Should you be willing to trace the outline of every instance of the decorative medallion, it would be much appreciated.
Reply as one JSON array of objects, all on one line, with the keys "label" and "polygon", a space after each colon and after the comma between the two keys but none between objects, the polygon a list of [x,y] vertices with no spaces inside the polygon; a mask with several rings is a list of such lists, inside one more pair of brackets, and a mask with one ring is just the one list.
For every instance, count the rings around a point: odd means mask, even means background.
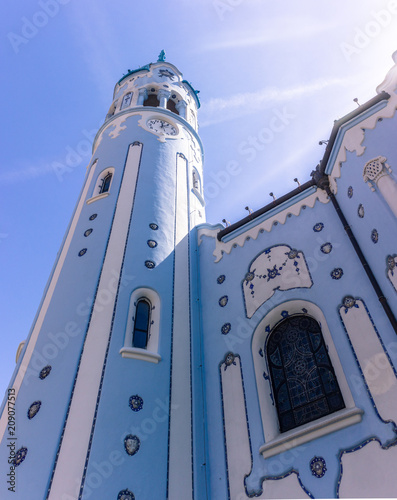
[{"label": "decorative medallion", "polygon": [[335,268],[330,274],[332,278],[332,279],[339,280],[343,275],[343,270],[340,268]]},{"label": "decorative medallion", "polygon": [[353,187],[351,186],[349,186],[347,192],[347,194],[348,198],[352,198],[353,194]]},{"label": "decorative medallion", "polygon": [[221,327],[221,331],[223,335],[225,335],[229,333],[231,329],[231,325],[230,323],[226,323]]},{"label": "decorative medallion", "polygon": [[138,437],[130,434],[125,437],[124,441],[124,445],[126,453],[131,456],[135,455],[138,451],[140,447],[140,441]]},{"label": "decorative medallion", "polygon": [[49,365],[47,365],[40,371],[39,378],[43,380],[44,379],[50,374],[52,367]]},{"label": "decorative medallion", "polygon": [[95,219],[97,216],[97,214],[93,214],[89,217],[89,221],[90,219],[91,221]]},{"label": "decorative medallion", "polygon": [[152,261],[149,260],[145,261],[145,266],[149,269],[153,269],[155,267],[155,263]]},{"label": "decorative medallion", "polygon": [[140,411],[143,407],[143,399],[138,395],[134,395],[129,398],[129,405],[132,411],[136,412]]},{"label": "decorative medallion", "polygon": [[150,229],[154,230],[158,230],[159,225],[158,227],[158,225],[154,223],[150,223],[149,225]]},{"label": "decorative medallion", "polygon": [[289,315],[288,311],[284,310],[281,312],[281,316],[284,318],[287,318]]},{"label": "decorative medallion", "polygon": [[376,229],[373,229],[371,233],[371,238],[372,242],[376,244],[378,241],[379,237],[378,233]]},{"label": "decorative medallion", "polygon": [[347,308],[351,308],[355,306],[356,302],[356,300],[351,296],[345,296],[342,302],[344,307],[345,306]]},{"label": "decorative medallion", "polygon": [[314,232],[318,232],[322,231],[323,227],[324,229],[324,224],[320,222],[318,223],[317,223],[313,226],[313,230]]},{"label": "decorative medallion", "polygon": [[297,256],[298,255],[298,251],[295,249],[291,249],[288,253],[287,255],[289,259],[295,259]]},{"label": "decorative medallion", "polygon": [[26,447],[21,447],[15,454],[15,456],[13,460],[12,461],[15,467],[19,466],[25,459],[28,451]]},{"label": "decorative medallion", "polygon": [[159,73],[158,73],[160,77],[166,77],[170,79],[170,80],[174,80],[175,74],[170,71],[171,70],[165,69],[159,69]]},{"label": "decorative medallion", "polygon": [[134,495],[130,490],[126,489],[121,491],[120,491],[118,495],[117,500],[135,500],[135,496]]},{"label": "decorative medallion", "polygon": [[157,246],[157,242],[154,240],[148,240],[147,243],[150,248],[155,248]]},{"label": "decorative medallion", "polygon": [[84,236],[86,237],[90,235],[92,233],[93,229],[91,228],[89,229],[88,229],[84,232]]},{"label": "decorative medallion", "polygon": [[363,205],[361,204],[359,204],[357,211],[357,213],[360,218],[364,218],[364,214],[365,214]]},{"label": "decorative medallion", "polygon": [[80,250],[78,254],[79,256],[83,256],[87,251],[87,249],[85,248],[81,250]]},{"label": "decorative medallion", "polygon": [[222,284],[225,280],[226,279],[225,275],[220,275],[217,279],[217,283],[220,284]]},{"label": "decorative medallion", "polygon": [[332,250],[332,244],[329,242],[328,242],[324,244],[320,247],[321,252],[325,254],[329,254]]},{"label": "decorative medallion", "polygon": [[235,355],[233,353],[229,352],[230,353],[227,353],[224,360],[225,366],[224,370],[228,369],[226,368],[232,365],[236,365],[235,359]]},{"label": "decorative medallion", "polygon": [[312,472],[312,476],[313,475],[318,478],[322,478],[327,470],[326,465],[324,458],[315,456],[311,461],[310,464],[310,468]]},{"label": "decorative medallion", "polygon": [[247,272],[244,279],[248,282],[253,280],[255,277],[255,276],[254,272]]},{"label": "decorative medallion", "polygon": [[226,296],[221,297],[219,300],[219,304],[221,307],[225,307],[227,305],[228,301],[228,296],[224,295]]},{"label": "decorative medallion", "polygon": [[395,260],[393,256],[389,255],[386,260],[387,263],[387,267],[392,273],[393,276],[393,272],[396,265]]},{"label": "decorative medallion", "polygon": [[29,419],[31,419],[37,414],[40,409],[41,405],[41,401],[36,401],[32,403],[28,410],[27,415]]}]

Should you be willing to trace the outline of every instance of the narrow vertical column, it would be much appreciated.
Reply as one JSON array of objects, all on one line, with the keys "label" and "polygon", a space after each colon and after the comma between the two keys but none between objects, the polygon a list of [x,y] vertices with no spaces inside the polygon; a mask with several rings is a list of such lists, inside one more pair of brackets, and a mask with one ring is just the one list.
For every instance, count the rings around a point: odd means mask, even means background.
[{"label": "narrow vertical column", "polygon": [[142,146],[138,143],[130,146],[109,241],[90,323],[88,329],[73,393],[56,464],[48,499],[53,500],[69,500],[77,498],[76,494],[79,490],[86,460],[101,381],[102,371],[105,362],[106,350],[111,330],[113,312],[116,299],[116,293],[109,302],[98,307],[97,301],[103,291],[109,290],[109,284],[114,282],[114,276],[120,276],[124,250],[127,238],[129,224],[134,198],[130,193],[135,189],[139,167]]},{"label": "narrow vertical column", "polygon": [[173,312],[172,364],[171,379],[169,454],[168,498],[174,500],[187,500],[192,499],[192,475],[191,414],[191,367],[190,338],[190,312],[189,291],[188,200],[187,195],[186,160],[178,154],[177,159],[177,180],[175,244],[174,283]]},{"label": "narrow vertical column", "polygon": [[144,102],[147,98],[148,97],[148,93],[146,88],[141,88],[143,89],[139,89],[138,97],[137,102],[137,106],[142,106]]},{"label": "narrow vertical column", "polygon": [[176,108],[182,118],[186,119],[187,104],[185,101],[181,100],[176,104]]},{"label": "narrow vertical column", "polygon": [[159,106],[163,108],[167,108],[167,102],[171,94],[169,91],[162,89],[161,88],[158,92]]},{"label": "narrow vertical column", "polygon": [[375,185],[377,186],[381,194],[389,206],[395,216],[397,217],[397,184],[390,174],[392,170],[390,166],[386,163],[386,157],[380,156],[370,161],[364,166],[363,177],[364,181],[370,186],[372,191],[375,191]]}]

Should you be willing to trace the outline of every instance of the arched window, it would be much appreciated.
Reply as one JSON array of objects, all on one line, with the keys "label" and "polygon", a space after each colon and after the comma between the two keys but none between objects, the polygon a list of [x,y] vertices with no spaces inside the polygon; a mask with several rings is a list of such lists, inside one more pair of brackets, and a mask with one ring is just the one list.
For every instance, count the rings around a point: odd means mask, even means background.
[{"label": "arched window", "polygon": [[131,103],[133,93],[132,92],[128,92],[128,93],[124,95],[120,109],[122,110],[128,107]]},{"label": "arched window", "polygon": [[133,346],[138,348],[145,349],[147,348],[148,338],[149,335],[150,317],[151,306],[148,300],[141,298],[136,304],[134,325],[132,342]]},{"label": "arched window", "polygon": [[159,107],[160,103],[156,95],[157,94],[149,94],[147,98],[144,102],[143,104],[144,106]]},{"label": "arched window", "polygon": [[323,338],[320,326],[313,318],[305,315],[295,315],[285,319],[274,328],[267,343],[267,356],[273,391],[274,402],[276,406],[279,422],[280,432],[284,432],[332,413],[345,408],[343,398]]},{"label": "arched window", "polygon": [[176,107],[176,103],[171,99],[168,99],[167,102],[167,109],[176,114],[179,115],[179,112]]},{"label": "arched window", "polygon": [[112,173],[108,172],[101,180],[102,183],[99,188],[99,194],[105,193],[109,191],[110,186],[112,177]]}]

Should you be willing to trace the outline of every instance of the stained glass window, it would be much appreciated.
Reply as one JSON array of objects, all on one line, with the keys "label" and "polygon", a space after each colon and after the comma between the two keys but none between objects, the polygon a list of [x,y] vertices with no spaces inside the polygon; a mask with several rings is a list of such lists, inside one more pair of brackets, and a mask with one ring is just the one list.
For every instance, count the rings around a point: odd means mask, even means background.
[{"label": "stained glass window", "polygon": [[112,175],[113,174],[109,173],[102,179],[102,184],[100,188],[100,192],[99,194],[108,192],[109,190],[112,177]]},{"label": "stained glass window", "polygon": [[320,326],[313,318],[303,315],[287,317],[271,332],[267,345],[267,355],[272,384],[273,392],[279,420],[280,432],[284,432],[339,410],[345,407],[341,392],[323,339]]},{"label": "stained glass window", "polygon": [[133,347],[136,347],[146,349],[147,345],[149,329],[150,309],[150,305],[148,301],[144,299],[140,299],[137,303],[135,312],[135,316],[133,336]]}]

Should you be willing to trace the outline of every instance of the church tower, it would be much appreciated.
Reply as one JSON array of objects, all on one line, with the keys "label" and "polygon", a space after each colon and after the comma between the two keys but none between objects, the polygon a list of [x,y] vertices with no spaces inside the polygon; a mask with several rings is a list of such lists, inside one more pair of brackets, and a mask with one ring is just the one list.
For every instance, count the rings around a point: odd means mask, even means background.
[{"label": "church tower", "polygon": [[64,500],[96,498],[125,500],[170,498],[183,500],[206,497],[204,474],[204,437],[200,432],[202,425],[202,388],[199,358],[200,346],[194,332],[198,322],[195,276],[195,245],[190,242],[192,228],[205,220],[202,186],[202,146],[197,131],[197,111],[200,104],[196,92],[176,67],[166,61],[163,51],[156,62],[129,72],[115,85],[113,101],[93,144],[93,153],[79,198],[60,249],[30,334],[20,353],[1,420],[0,467],[10,473],[8,483],[2,480],[0,498],[17,498]]}]

